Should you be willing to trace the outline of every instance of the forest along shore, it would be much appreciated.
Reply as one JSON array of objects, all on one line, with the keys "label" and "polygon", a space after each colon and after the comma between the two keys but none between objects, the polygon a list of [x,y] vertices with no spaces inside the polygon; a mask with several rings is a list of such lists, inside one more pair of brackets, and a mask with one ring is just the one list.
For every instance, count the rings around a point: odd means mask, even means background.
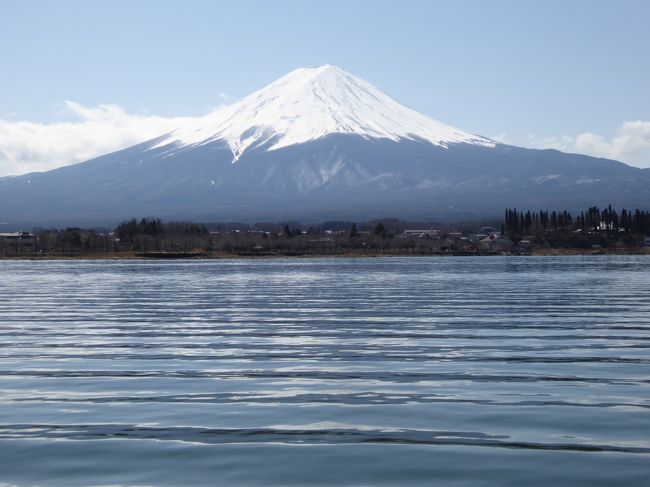
[{"label": "forest along shore", "polygon": [[609,255],[650,255],[650,247],[620,251],[607,249],[551,248],[537,248],[526,254],[514,254],[505,252],[497,253],[493,252],[457,253],[453,252],[439,253],[419,253],[367,252],[315,253],[236,253],[214,252],[149,252],[145,253],[135,252],[107,252],[59,254],[0,255],[0,260],[119,260],[148,259],[155,260],[188,259],[202,260],[211,259],[290,259],[313,258],[380,258],[403,257],[431,257],[478,256],[482,257],[516,255],[521,256],[586,256]]},{"label": "forest along shore", "polygon": [[30,232],[0,232],[0,258],[206,258],[332,256],[406,256],[429,255],[481,256],[500,255],[551,255],[648,254],[650,247],[650,212],[646,211],[592,207],[585,212],[574,215],[567,211],[522,211],[506,209],[504,221],[494,220],[455,223],[413,222],[390,219],[361,222],[332,221],[316,225],[306,225],[298,223],[222,223],[166,222],[152,218],[126,220],[115,228],[81,228],[49,229],[37,228]]}]

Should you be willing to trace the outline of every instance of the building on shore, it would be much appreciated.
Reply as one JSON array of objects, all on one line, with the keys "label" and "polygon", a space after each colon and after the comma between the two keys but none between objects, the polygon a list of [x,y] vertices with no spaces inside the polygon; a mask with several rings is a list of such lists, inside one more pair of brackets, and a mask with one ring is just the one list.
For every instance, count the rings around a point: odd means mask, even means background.
[{"label": "building on shore", "polygon": [[494,235],[491,235],[479,241],[481,249],[490,251],[495,252],[512,252],[513,248],[513,242],[507,238]]},{"label": "building on shore", "polygon": [[10,232],[0,233],[0,254],[4,255],[13,254],[18,254],[32,252],[34,249],[36,241],[35,235],[29,232],[18,231],[20,232]]},{"label": "building on shore", "polygon": [[440,230],[432,229],[415,229],[411,230],[403,230],[403,237],[408,238],[412,237],[415,238],[422,238],[439,239],[441,234]]},{"label": "building on shore", "polygon": [[473,233],[468,236],[470,242],[478,242],[484,240],[484,239],[489,237],[489,235],[488,234],[480,233]]}]

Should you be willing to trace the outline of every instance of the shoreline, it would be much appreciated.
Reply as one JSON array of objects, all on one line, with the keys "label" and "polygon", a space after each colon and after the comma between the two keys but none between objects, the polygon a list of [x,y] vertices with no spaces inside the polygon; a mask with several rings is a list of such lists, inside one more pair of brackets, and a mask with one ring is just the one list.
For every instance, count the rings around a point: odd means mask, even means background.
[{"label": "shoreline", "polygon": [[148,260],[152,261],[171,260],[232,260],[236,259],[255,260],[326,258],[334,259],[339,258],[367,258],[424,257],[500,257],[504,256],[527,257],[588,256],[608,255],[615,256],[637,256],[650,255],[650,247],[629,251],[616,251],[568,248],[562,249],[545,248],[535,249],[527,254],[491,253],[474,253],[470,254],[456,253],[386,253],[382,252],[368,253],[349,252],[338,254],[275,254],[253,255],[246,253],[201,252],[187,253],[189,255],[165,255],[165,253],[145,255],[139,252],[97,253],[65,255],[56,254],[44,255],[10,255],[0,256],[0,261],[31,260],[44,260],[48,261],[59,260]]}]

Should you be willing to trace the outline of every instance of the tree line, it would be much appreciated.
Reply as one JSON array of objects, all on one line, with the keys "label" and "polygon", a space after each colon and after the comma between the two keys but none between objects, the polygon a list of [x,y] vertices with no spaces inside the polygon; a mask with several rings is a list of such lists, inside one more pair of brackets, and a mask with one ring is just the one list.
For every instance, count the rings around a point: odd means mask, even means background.
[{"label": "tree line", "polygon": [[157,218],[144,218],[123,221],[113,229],[103,228],[88,229],[73,227],[62,229],[35,228],[34,245],[0,255],[41,255],[77,256],[76,255],[165,252],[172,253],[216,253],[250,255],[308,255],[339,254],[349,252],[371,253],[380,252],[407,254],[411,253],[418,254],[439,252],[443,241],[434,241],[430,239],[396,238],[409,223],[392,219],[368,222],[325,222],[319,225],[302,225],[298,223],[270,223],[253,225],[232,223],[206,225],[192,222],[164,222]]},{"label": "tree line", "polygon": [[505,213],[505,232],[514,234],[535,233],[540,229],[545,231],[550,230],[555,232],[574,231],[579,230],[583,232],[608,233],[629,233],[643,235],[650,233],[650,212],[637,209],[632,211],[624,208],[619,213],[609,205],[607,208],[601,209],[595,206],[574,216],[566,210],[560,211],[550,211],[540,210],[539,212],[523,211],[508,208]]},{"label": "tree line", "polygon": [[557,211],[542,210],[538,211],[520,211],[514,208],[508,208],[505,212],[504,234],[516,241],[526,236],[535,236],[539,243],[546,243],[582,247],[588,244],[608,245],[612,243],[620,242],[630,245],[638,245],[642,238],[650,234],[650,212],[638,209],[631,210],[624,208],[618,211],[609,206],[605,208],[594,206],[577,214],[573,214],[567,210]]},{"label": "tree line", "polygon": [[[123,221],[113,229],[103,228],[88,229],[73,227],[62,229],[35,229],[33,244],[16,245],[0,239],[0,255],[78,255],[103,253],[108,254],[127,252],[201,252],[247,254],[338,254],[348,252],[382,252],[404,254],[430,254],[450,252],[482,252],[480,245],[471,240],[471,234],[485,233],[485,225],[495,228],[499,227],[498,220],[480,221],[450,224],[418,223],[389,219],[355,223],[339,221],[306,226],[298,223],[268,223],[252,225],[237,223],[216,223],[208,225],[191,222],[164,222],[156,218],[143,218]],[[615,210],[609,206],[602,209],[595,206],[577,214],[564,210],[521,211],[514,208],[506,208],[504,220],[501,224],[501,234],[517,244],[524,239],[530,240],[533,246],[588,248],[597,244],[603,247],[623,246],[631,248],[643,245],[644,237],[650,235],[650,212],[641,210]],[[419,238],[405,235],[404,230],[411,228],[439,228],[439,238]]]}]

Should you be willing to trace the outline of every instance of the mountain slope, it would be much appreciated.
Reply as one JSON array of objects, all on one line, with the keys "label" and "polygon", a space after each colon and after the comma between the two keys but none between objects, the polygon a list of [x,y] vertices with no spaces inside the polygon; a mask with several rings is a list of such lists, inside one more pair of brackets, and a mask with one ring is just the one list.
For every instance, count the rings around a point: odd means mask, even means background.
[{"label": "mountain slope", "polygon": [[360,219],[390,216],[409,218],[461,218],[502,215],[503,207],[576,209],[609,204],[650,208],[650,171],[634,168],[619,162],[550,150],[532,150],[508,146],[453,128],[404,107],[371,85],[337,68],[328,66],[295,71],[259,91],[188,126],[136,146],[78,164],[43,173],[0,179],[0,220],[16,225],[111,224],[128,217],[157,216],[162,218],[207,220]]}]

